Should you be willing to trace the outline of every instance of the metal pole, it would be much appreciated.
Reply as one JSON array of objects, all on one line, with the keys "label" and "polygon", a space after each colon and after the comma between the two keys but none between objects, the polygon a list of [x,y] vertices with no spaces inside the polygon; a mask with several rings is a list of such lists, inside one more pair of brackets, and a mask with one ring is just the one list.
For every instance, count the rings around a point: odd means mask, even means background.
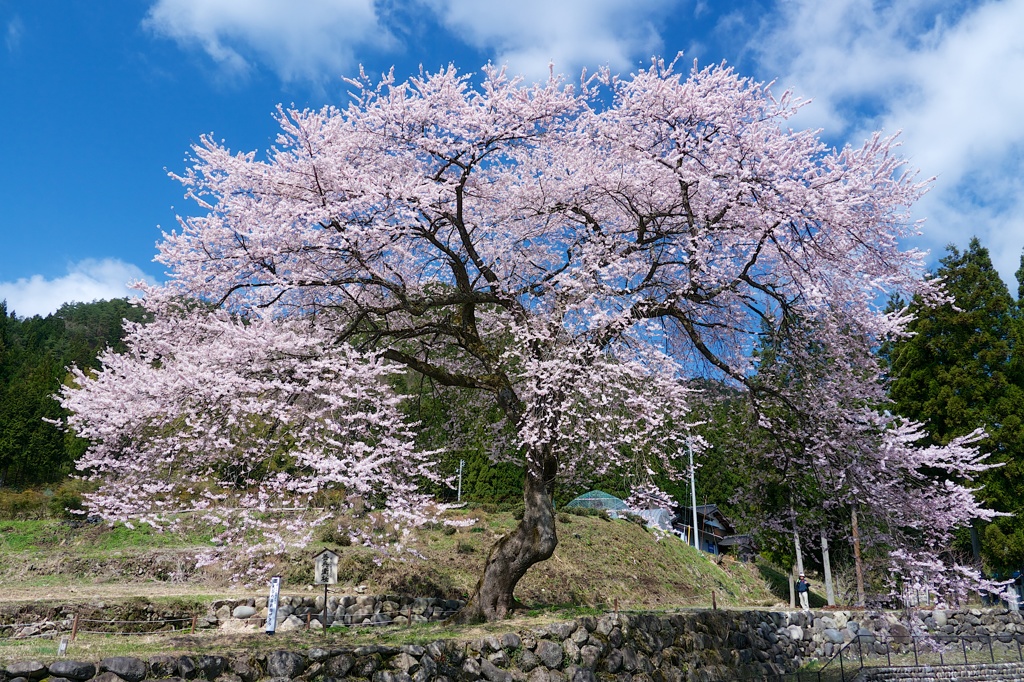
[{"label": "metal pole", "polygon": [[460,459],[458,478],[458,485],[457,502],[461,502],[461,497],[462,479],[463,469],[465,462],[463,459]]},{"label": "metal pole", "polygon": [[687,444],[689,456],[690,482],[691,486],[691,498],[693,514],[693,531],[694,547],[700,550],[699,541],[697,507],[695,487],[695,472],[693,460],[692,448],[689,442]]}]

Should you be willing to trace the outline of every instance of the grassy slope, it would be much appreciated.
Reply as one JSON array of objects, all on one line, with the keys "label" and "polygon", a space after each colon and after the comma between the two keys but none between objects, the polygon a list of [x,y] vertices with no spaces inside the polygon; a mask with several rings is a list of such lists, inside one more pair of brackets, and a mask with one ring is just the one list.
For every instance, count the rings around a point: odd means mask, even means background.
[{"label": "grassy slope", "polygon": [[[665,609],[688,606],[710,606],[712,590],[720,606],[766,606],[777,602],[754,567],[727,561],[720,566],[673,537],[659,535],[626,521],[609,521],[601,518],[560,515],[558,548],[551,559],[533,568],[520,583],[516,595],[526,604],[539,607],[568,604],[627,609]],[[139,596],[257,594],[231,585],[214,569],[194,570],[191,557],[204,538],[180,538],[147,530],[88,526],[76,528],[52,521],[0,521],[0,600],[105,598]],[[466,596],[475,584],[490,545],[516,523],[510,514],[463,511],[454,514],[477,519],[476,525],[447,536],[441,529],[417,530],[410,544],[424,559],[374,561],[380,557],[364,547],[342,547],[339,594],[363,585],[367,593],[441,594],[451,597]],[[311,555],[323,545],[317,542],[305,553],[295,558],[284,574],[284,593],[303,593],[311,577]],[[62,585],[59,597],[50,587]]]}]

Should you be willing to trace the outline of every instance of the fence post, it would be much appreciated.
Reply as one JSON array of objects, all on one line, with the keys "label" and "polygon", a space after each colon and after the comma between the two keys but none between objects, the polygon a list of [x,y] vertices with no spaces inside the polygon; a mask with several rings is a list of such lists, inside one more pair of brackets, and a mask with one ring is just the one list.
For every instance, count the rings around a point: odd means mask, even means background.
[{"label": "fence post", "polygon": [[78,615],[76,614],[73,619],[72,629],[71,634],[71,641],[74,641],[76,639],[78,627]]},{"label": "fence post", "polygon": [[890,667],[892,666],[891,657],[891,642],[887,640],[885,643],[887,659],[887,662]]},{"label": "fence post", "polygon": [[991,635],[990,634],[987,638],[990,651],[990,655],[991,661],[994,665],[995,662],[994,657],[994,652]]},{"label": "fence post", "polygon": [[197,626],[197,615],[193,615],[191,623],[191,629],[190,634],[194,634]]},{"label": "fence post", "polygon": [[966,639],[962,638],[961,637],[962,651],[963,649],[964,661],[965,665],[968,665],[968,659],[966,649]]}]

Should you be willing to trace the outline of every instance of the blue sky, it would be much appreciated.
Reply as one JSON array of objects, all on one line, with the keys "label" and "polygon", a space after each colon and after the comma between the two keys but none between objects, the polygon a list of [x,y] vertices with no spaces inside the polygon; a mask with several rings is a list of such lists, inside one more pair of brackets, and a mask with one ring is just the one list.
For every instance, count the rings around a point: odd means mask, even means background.
[{"label": "blue sky", "polygon": [[1012,283],[1024,242],[1024,0],[892,0],[515,0],[0,0],[0,129],[5,133],[0,162],[0,295],[19,316],[52,312],[64,301],[126,296],[125,281],[135,278],[162,279],[161,267],[151,261],[162,229],[174,229],[176,214],[193,210],[166,171],[182,171],[191,142],[210,132],[236,150],[266,150],[276,131],[271,112],[278,103],[317,107],[347,99],[341,77],[354,74],[361,63],[372,74],[394,67],[399,78],[451,63],[471,72],[490,60],[532,78],[543,78],[551,61],[565,74],[602,65],[627,73],[655,55],[733,64],[740,72],[815,101],[796,118],[793,126],[820,128],[830,145],[859,144],[874,130],[903,131],[904,155],[936,184],[914,210],[928,220],[917,246],[939,255],[949,241],[964,246],[973,233],[989,248],[1004,279]]}]

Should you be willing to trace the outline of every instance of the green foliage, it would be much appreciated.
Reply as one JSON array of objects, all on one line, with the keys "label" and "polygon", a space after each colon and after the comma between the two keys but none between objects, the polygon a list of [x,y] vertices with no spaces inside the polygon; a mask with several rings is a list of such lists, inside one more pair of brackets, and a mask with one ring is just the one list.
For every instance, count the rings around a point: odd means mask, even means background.
[{"label": "green foliage", "polygon": [[49,499],[45,494],[37,490],[26,490],[21,492],[0,490],[0,519],[9,520],[18,520],[41,519],[48,515]]},{"label": "green foliage", "polygon": [[[1017,515],[1013,518],[1001,518],[981,533],[983,557],[989,570],[1006,573],[1024,568],[1024,530],[1018,520],[1024,509],[1024,323],[1020,300],[1015,302],[993,266],[988,251],[974,238],[963,253],[950,244],[937,272],[955,302],[931,307],[916,299],[908,306],[916,318],[909,327],[914,336],[882,348],[893,375],[891,395],[900,414],[925,423],[931,443],[942,444],[983,427],[988,435],[980,445],[993,461],[1004,465],[982,476],[979,498],[995,509]],[[1024,293],[1024,280],[1018,290]],[[1024,277],[1024,266],[1017,277]]]},{"label": "green foliage", "polygon": [[44,317],[18,318],[13,310],[8,312],[6,302],[0,302],[0,486],[22,487],[59,481],[72,472],[74,460],[84,451],[86,444],[72,435],[64,433],[52,423],[63,419],[63,411],[53,397],[67,378],[66,366],[97,367],[96,355],[108,345],[119,348],[123,334],[122,319],[144,321],[145,313],[122,299],[109,301],[64,304],[56,313]]}]

